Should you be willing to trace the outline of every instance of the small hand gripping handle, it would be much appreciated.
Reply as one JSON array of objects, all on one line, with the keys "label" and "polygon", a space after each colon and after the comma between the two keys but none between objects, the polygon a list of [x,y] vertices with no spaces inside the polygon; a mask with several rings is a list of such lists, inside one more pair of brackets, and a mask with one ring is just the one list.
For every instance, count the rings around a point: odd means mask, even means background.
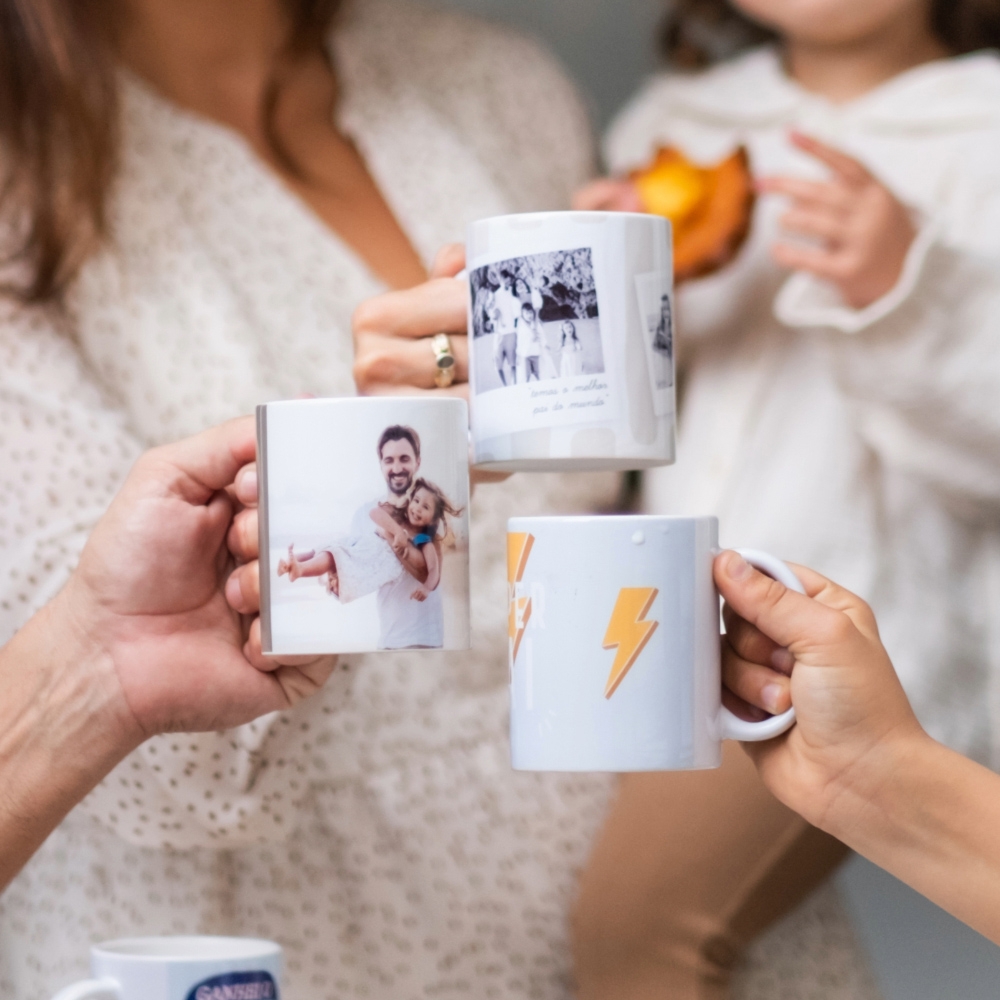
[{"label": "small hand gripping handle", "polygon": [[[794,706],[785,712],[759,722],[751,722],[741,719],[723,705],[720,715],[721,738],[751,742],[768,740],[786,732],[796,721]],[[803,585],[788,566],[783,561],[762,551],[745,549],[736,549],[738,553],[749,563],[794,591],[805,594]]]},{"label": "small hand gripping handle", "polygon": [[120,984],[115,979],[107,977],[99,979],[82,981],[64,988],[52,1000],[88,1000],[88,998],[104,998],[104,1000],[123,1000],[123,995]]}]

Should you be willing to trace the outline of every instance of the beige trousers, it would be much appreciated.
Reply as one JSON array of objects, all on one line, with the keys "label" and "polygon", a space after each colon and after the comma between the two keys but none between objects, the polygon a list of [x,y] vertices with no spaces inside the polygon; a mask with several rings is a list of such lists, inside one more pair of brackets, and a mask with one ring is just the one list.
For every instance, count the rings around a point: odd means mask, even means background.
[{"label": "beige trousers", "polygon": [[722,768],[710,771],[626,775],[582,877],[573,915],[573,943],[579,1000],[725,1000],[732,971],[749,943],[771,923],[794,907],[841,864],[848,849],[786,809],[764,788],[746,754],[734,743],[726,743]]}]

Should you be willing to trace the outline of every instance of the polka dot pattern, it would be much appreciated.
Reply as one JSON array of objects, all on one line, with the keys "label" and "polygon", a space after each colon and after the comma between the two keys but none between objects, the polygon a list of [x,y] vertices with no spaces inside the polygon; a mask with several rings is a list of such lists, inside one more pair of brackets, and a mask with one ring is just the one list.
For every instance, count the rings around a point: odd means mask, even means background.
[{"label": "polka dot pattern", "polygon": [[[158,737],[123,762],[65,822],[0,901],[0,992],[16,1000],[43,1000],[85,969],[88,943],[120,935],[188,931],[258,934],[281,940],[289,958],[287,998],[570,995],[566,918],[575,878],[610,796],[608,776],[513,775],[508,756],[504,529],[510,514],[592,510],[614,500],[617,477],[542,475],[478,490],[472,505],[474,653],[413,653],[347,658],[320,696],[232,732]],[[260,401],[291,396],[352,394],[350,316],[359,301],[383,289],[361,261],[259,162],[238,135],[168,104],[138,79],[124,76],[123,164],[111,210],[113,241],[86,266],[71,291],[65,318],[10,312],[0,324],[0,619],[7,636],[65,581],[83,541],[141,450],[250,410]],[[476,217],[559,205],[591,168],[586,120],[568,84],[531,43],[465,18],[371,0],[350,9],[331,43],[343,87],[339,123],[358,145],[399,221],[426,262]]]}]

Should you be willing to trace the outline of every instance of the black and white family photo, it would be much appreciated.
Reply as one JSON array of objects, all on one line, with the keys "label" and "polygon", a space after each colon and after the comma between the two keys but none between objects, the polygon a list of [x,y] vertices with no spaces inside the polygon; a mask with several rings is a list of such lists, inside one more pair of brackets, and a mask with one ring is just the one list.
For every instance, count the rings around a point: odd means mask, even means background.
[{"label": "black and white family photo", "polygon": [[[276,481],[286,498],[269,500],[273,630],[299,637],[329,630],[344,651],[367,649],[441,648],[446,645],[445,624],[447,596],[453,592],[462,601],[467,591],[467,570],[463,560],[450,557],[467,551],[466,487],[447,474],[448,463],[434,462],[435,439],[402,422],[377,427],[355,426],[339,440],[334,436],[318,447],[326,452],[325,459],[313,458],[309,466],[317,473],[312,482],[289,452],[294,448],[302,463],[306,449],[289,433],[284,441],[283,472],[276,474],[273,418],[269,418],[269,486]],[[329,478],[329,469],[339,469],[339,475]]]},{"label": "black and white family photo", "polygon": [[541,253],[504,260],[471,271],[473,337],[478,341],[474,355],[476,394],[533,382],[604,373],[599,311],[590,247]]}]

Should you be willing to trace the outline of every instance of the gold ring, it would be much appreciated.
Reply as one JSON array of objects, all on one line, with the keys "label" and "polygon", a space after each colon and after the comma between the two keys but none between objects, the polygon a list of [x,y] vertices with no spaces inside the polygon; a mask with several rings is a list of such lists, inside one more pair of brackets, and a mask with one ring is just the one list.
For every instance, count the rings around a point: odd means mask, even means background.
[{"label": "gold ring", "polygon": [[434,376],[435,385],[439,388],[447,388],[453,383],[455,375],[455,360],[449,336],[442,332],[431,337],[430,342],[434,357],[436,369]]}]

